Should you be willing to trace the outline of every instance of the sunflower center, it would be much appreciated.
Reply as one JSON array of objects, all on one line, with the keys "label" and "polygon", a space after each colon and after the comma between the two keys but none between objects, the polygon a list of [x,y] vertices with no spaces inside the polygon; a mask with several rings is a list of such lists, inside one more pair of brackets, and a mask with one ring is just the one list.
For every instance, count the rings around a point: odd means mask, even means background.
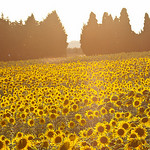
[{"label": "sunflower center", "polygon": [[130,138],[136,138],[137,137],[136,134],[131,134]]},{"label": "sunflower center", "polygon": [[68,111],[68,109],[66,108],[62,111],[65,113],[69,112]]},{"label": "sunflower center", "polygon": [[110,130],[110,125],[106,125],[106,129],[109,130]]},{"label": "sunflower center", "polygon": [[104,127],[100,126],[98,128],[98,132],[103,132],[104,131]]},{"label": "sunflower center", "polygon": [[148,118],[143,118],[142,121],[144,123],[148,122]]},{"label": "sunflower center", "polygon": [[139,101],[135,101],[135,104],[136,106],[139,105]]},{"label": "sunflower center", "polygon": [[139,146],[139,144],[138,140],[132,140],[130,144],[128,145],[131,147],[135,148]]},{"label": "sunflower center", "polygon": [[129,125],[126,123],[124,123],[122,127],[125,129],[128,129]]},{"label": "sunflower center", "polygon": [[105,137],[101,137],[100,140],[100,142],[104,144],[108,142],[108,139]]},{"label": "sunflower center", "polygon": [[60,143],[61,141],[61,137],[56,137],[55,139],[55,143]]},{"label": "sunflower center", "polygon": [[72,122],[71,121],[70,126],[74,126],[74,123]]},{"label": "sunflower center", "polygon": [[18,149],[22,149],[26,147],[27,143],[27,140],[25,139],[21,139],[18,144]]},{"label": "sunflower center", "polygon": [[51,137],[49,138],[53,137],[54,133],[51,131],[48,132],[48,137]]},{"label": "sunflower center", "polygon": [[144,134],[144,130],[140,128],[138,128],[135,130],[136,134],[137,132],[139,136],[142,137]]},{"label": "sunflower center", "polygon": [[88,136],[92,135],[93,131],[91,128],[87,133]]},{"label": "sunflower center", "polygon": [[3,148],[3,143],[4,142],[0,141],[0,149]]},{"label": "sunflower center", "polygon": [[118,134],[122,136],[124,134],[124,130],[123,129],[119,129],[118,132]]},{"label": "sunflower center", "polygon": [[43,143],[43,147],[47,148],[48,146],[48,142],[46,141],[44,142]]}]

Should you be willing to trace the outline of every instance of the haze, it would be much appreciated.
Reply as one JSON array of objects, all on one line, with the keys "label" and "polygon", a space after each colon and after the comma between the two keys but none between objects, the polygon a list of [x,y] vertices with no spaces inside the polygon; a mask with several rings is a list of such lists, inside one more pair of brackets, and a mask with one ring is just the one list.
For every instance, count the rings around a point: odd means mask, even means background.
[{"label": "haze", "polygon": [[5,18],[7,17],[12,21],[18,21],[22,19],[24,21],[26,20],[29,15],[30,17],[31,13],[33,13],[35,17],[35,19],[39,21],[43,20],[46,16],[54,10],[56,10],[57,13],[64,27],[66,32],[68,35],[68,42],[73,41],[78,41],[80,40],[80,36],[83,25],[87,23],[89,16],[90,12],[92,11],[96,14],[98,22],[99,23],[101,23],[103,14],[105,12],[107,12],[112,15],[113,19],[115,16],[119,17],[120,15],[121,10],[123,7],[127,8],[127,11],[129,15],[130,21],[131,27],[132,25],[132,30],[138,33],[143,29],[144,17],[144,16],[146,12],[150,15],[149,0],[0,0],[0,12],[3,13]]}]

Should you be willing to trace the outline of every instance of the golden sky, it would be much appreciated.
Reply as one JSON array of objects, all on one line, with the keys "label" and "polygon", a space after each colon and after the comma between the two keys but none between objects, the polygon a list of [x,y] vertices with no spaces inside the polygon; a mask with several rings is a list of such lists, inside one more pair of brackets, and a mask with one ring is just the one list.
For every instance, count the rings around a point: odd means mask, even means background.
[{"label": "golden sky", "polygon": [[22,19],[23,21],[27,19],[27,17],[33,13],[36,19],[37,20],[41,21],[42,20],[46,17],[48,13],[51,13],[55,9],[68,35],[68,42],[75,40],[79,41],[80,39],[81,30],[83,26],[84,23],[87,23],[89,16],[90,12],[93,11],[96,15],[99,24],[100,22],[101,24],[103,13],[107,12],[112,15],[113,19],[116,16],[120,16],[121,9],[123,8],[127,8],[127,11],[129,15],[130,21],[131,27],[132,25],[132,30],[136,32],[136,33],[140,32],[141,29],[143,29],[144,17],[146,11],[149,15],[150,13],[150,0],[0,0],[0,10],[1,14],[3,11],[5,19],[7,17],[12,21],[18,20]]}]

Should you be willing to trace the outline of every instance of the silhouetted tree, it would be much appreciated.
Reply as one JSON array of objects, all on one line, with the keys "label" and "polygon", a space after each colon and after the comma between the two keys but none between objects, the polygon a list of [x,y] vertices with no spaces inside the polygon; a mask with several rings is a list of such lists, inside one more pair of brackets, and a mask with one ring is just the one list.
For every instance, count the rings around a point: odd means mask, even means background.
[{"label": "silhouetted tree", "polygon": [[80,43],[81,43],[81,47],[83,51],[86,55],[93,55],[98,54],[98,45],[97,47],[98,41],[98,25],[97,21],[96,16],[93,12],[91,12],[89,20],[87,24],[88,25],[84,25],[82,31]]},{"label": "silhouetted tree", "polygon": [[127,52],[131,51],[132,45],[132,40],[130,39],[132,39],[131,35],[132,37],[132,32],[130,22],[128,15],[127,10],[126,8],[123,8],[120,14],[120,26],[119,30],[120,28],[119,34],[120,32],[119,36],[119,40],[120,38],[119,43],[120,43],[119,48],[121,51],[122,52]]},{"label": "silhouetted tree", "polygon": [[29,59],[34,58],[51,57],[66,56],[67,47],[68,43],[67,42],[67,35],[63,26],[55,10],[50,14],[48,14],[47,18],[43,21],[39,23],[40,22],[36,21],[34,16],[32,13],[27,19],[24,25],[21,20],[20,22],[14,21],[16,22],[10,22],[9,19],[4,19],[3,13],[0,19],[0,51],[1,55],[0,56],[0,60],[8,60]]},{"label": "silhouetted tree", "polygon": [[11,44],[7,44],[10,43],[11,43],[11,36],[10,38],[11,32],[10,23],[8,19],[5,19],[3,13],[0,19],[0,59],[9,60],[10,55],[11,51]]},{"label": "silhouetted tree", "polygon": [[25,22],[25,26],[24,24],[23,28],[25,36],[24,43],[24,49],[23,47],[24,51],[24,56],[26,56],[26,58],[37,58],[38,56],[37,57],[38,51],[38,46],[37,46],[38,44],[37,37],[41,35],[37,35],[38,23],[35,19],[34,15],[32,13],[31,16],[29,16]]},{"label": "silhouetted tree", "polygon": [[[124,52],[139,51],[140,47],[140,36],[132,31],[131,28],[130,22],[126,8],[123,8],[121,11],[120,16],[119,18],[115,17],[114,21],[111,15],[110,15],[106,12],[104,13],[102,21],[102,24],[97,24],[97,22],[95,14],[93,13],[90,14],[90,17],[88,22],[87,25],[84,25],[82,30],[80,42],[81,42],[81,47],[84,53],[87,55],[104,54],[109,53]],[[92,24],[92,21],[94,25],[94,21],[95,23],[95,27],[92,27],[93,25],[90,27],[90,24]],[[147,17],[148,19],[146,20],[149,20],[149,18]],[[96,51],[93,50],[95,49]],[[138,45],[137,43],[138,41]]]},{"label": "silhouetted tree", "polygon": [[67,34],[65,32],[64,27],[63,27],[61,22],[56,12],[57,11],[53,11],[50,15],[49,13],[48,15],[44,21],[40,23],[40,43],[39,47],[45,51],[45,57],[54,56],[65,56],[66,54],[66,50],[68,43],[66,42],[67,40]]},{"label": "silhouetted tree", "polygon": [[102,44],[101,42],[102,46],[102,53],[113,53],[114,45],[114,28],[113,30],[114,24],[113,19],[111,15],[108,15],[108,14],[106,11],[103,16],[102,23],[101,35],[102,37]]},{"label": "silhouetted tree", "polygon": [[145,13],[144,22],[144,27],[142,32],[140,36],[141,42],[141,49],[143,49],[147,51],[150,50],[150,41],[149,43],[150,35],[150,18],[148,14],[149,13]]},{"label": "silhouetted tree", "polygon": [[24,29],[23,27],[23,23],[21,19],[20,22],[14,21],[16,22],[13,22],[10,24],[11,28],[11,43],[12,41],[11,48],[12,51],[10,57],[12,60],[24,59],[24,53],[25,37],[25,31],[22,29]]}]

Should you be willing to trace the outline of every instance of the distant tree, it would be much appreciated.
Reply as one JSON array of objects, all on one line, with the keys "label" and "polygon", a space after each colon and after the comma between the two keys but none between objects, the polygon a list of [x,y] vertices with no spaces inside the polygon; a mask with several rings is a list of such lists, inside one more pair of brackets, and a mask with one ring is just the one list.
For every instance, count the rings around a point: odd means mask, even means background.
[{"label": "distant tree", "polygon": [[5,19],[3,14],[2,13],[0,20],[0,60],[8,60],[10,59],[11,47],[11,34],[10,21],[7,19]]},{"label": "distant tree", "polygon": [[39,56],[37,56],[38,54],[38,42],[37,40],[38,36],[41,36],[39,35],[37,35],[38,23],[35,19],[34,15],[32,13],[31,16],[29,16],[25,22],[25,25],[23,27],[24,32],[25,36],[24,34],[25,37],[24,46],[23,50],[24,48],[24,56],[26,56],[26,58],[35,58]]},{"label": "distant tree", "polygon": [[119,41],[120,44],[119,49],[124,52],[128,52],[131,51],[132,47],[132,32],[130,22],[128,15],[127,10],[126,8],[123,8],[120,14],[120,26],[119,30],[120,28],[119,34],[120,32],[119,37],[120,40]]},{"label": "distant tree", "polygon": [[50,14],[48,14],[47,18],[43,21],[39,23],[40,22],[36,21],[34,16],[32,13],[27,19],[24,25],[21,20],[20,22],[14,21],[16,22],[10,22],[9,19],[4,19],[3,13],[0,19],[0,51],[1,55],[0,56],[0,60],[10,60],[27,59],[34,58],[51,57],[66,56],[68,42],[67,44],[67,35],[63,26],[55,10]]},{"label": "distant tree", "polygon": [[119,47],[120,43],[120,39],[119,34],[120,36],[120,32],[121,28],[120,30],[121,26],[120,28],[120,22],[119,18],[115,17],[114,22],[113,30],[114,32],[114,41],[113,39],[114,44],[113,49],[114,47],[114,52],[117,52],[115,53],[120,52],[120,45]]},{"label": "distant tree", "polygon": [[113,19],[111,15],[109,15],[106,11],[103,16],[102,23],[102,29],[100,29],[101,31],[101,35],[99,36],[102,36],[102,42],[103,40],[102,45],[102,50],[104,50],[100,53],[113,53],[114,45],[114,28],[113,30],[114,24]]},{"label": "distant tree", "polygon": [[93,12],[91,12],[87,25],[84,25],[82,31],[80,43],[81,43],[81,47],[83,51],[86,55],[93,55],[98,54],[98,46],[99,48],[98,41],[98,25],[97,21],[96,16]]},{"label": "distant tree", "polygon": [[48,15],[44,21],[40,23],[40,41],[39,46],[45,53],[45,57],[54,56],[65,56],[66,54],[67,44],[68,46],[67,39],[67,34],[66,34],[63,26],[56,12],[57,11],[53,11],[50,15],[49,13]]},{"label": "distant tree", "polygon": [[150,50],[150,39],[149,41],[150,37],[150,18],[148,14],[149,13],[145,13],[144,22],[144,27],[142,32],[140,36],[141,42],[141,50],[142,48],[145,52],[146,51]]}]

